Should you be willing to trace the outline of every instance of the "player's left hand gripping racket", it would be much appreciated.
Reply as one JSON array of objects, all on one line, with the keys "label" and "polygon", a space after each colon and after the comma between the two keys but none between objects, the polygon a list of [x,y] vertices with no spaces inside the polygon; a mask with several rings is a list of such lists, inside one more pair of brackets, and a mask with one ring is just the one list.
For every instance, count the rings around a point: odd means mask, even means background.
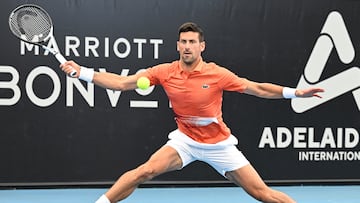
[{"label": "player's left hand gripping racket", "polygon": [[[11,13],[9,17],[9,23],[10,29],[14,35],[24,42],[33,44],[39,46],[53,54],[60,63],[61,65],[67,61],[58,50],[55,50],[46,46],[46,42],[47,42],[51,39],[55,41],[53,34],[53,24],[51,19],[48,13],[42,8],[36,5],[30,4],[26,4],[18,7],[14,9]],[[68,76],[74,77],[77,73],[74,69]]]}]

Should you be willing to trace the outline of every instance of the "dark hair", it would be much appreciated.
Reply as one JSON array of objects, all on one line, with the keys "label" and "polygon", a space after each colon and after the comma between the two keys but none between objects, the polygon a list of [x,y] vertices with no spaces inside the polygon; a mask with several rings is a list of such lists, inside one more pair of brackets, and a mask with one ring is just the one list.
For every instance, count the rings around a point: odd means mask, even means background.
[{"label": "dark hair", "polygon": [[179,27],[178,33],[180,37],[180,35],[181,33],[186,32],[194,32],[199,33],[199,41],[202,42],[204,41],[204,34],[202,29],[196,24],[192,22],[187,22],[183,24]]}]

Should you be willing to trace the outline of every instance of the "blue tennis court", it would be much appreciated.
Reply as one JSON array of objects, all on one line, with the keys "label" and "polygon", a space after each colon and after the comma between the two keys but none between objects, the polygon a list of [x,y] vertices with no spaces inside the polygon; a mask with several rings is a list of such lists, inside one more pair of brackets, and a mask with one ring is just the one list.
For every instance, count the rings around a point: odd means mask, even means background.
[{"label": "blue tennis court", "polygon": [[[183,188],[140,188],[135,191],[134,194],[124,201],[124,203],[181,203],[185,202],[190,203],[198,203],[202,202],[211,203],[229,203],[233,202],[254,203],[258,202],[247,195],[241,188],[235,187],[201,187],[199,188],[189,187]],[[3,203],[94,203],[98,197],[106,191],[106,189],[12,189],[10,190],[0,190],[0,202]],[[299,203],[360,203],[360,185],[348,185],[346,186],[280,186],[272,187],[290,195]]]}]

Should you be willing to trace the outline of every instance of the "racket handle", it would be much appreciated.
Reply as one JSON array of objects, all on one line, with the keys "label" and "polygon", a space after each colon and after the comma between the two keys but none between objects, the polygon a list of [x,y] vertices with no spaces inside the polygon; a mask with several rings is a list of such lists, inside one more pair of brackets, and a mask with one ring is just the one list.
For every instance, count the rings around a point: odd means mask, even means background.
[{"label": "racket handle", "polygon": [[[65,63],[67,61],[60,53],[56,53],[55,56],[56,58],[59,62],[61,64]],[[74,76],[78,73],[77,72],[74,68],[69,75],[71,77],[76,77]]]},{"label": "racket handle", "polygon": [[60,64],[63,64],[67,61],[60,53],[56,53],[55,56],[57,60],[58,60]]}]

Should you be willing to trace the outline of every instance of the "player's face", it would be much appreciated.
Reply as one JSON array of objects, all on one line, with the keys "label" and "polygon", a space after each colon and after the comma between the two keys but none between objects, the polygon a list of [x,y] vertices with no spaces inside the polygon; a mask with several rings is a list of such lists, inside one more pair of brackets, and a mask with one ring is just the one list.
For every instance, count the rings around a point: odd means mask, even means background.
[{"label": "player's face", "polygon": [[205,42],[200,42],[199,37],[199,33],[195,32],[182,32],[184,33],[180,33],[179,40],[177,43],[177,49],[179,52],[180,56],[180,60],[184,62],[187,65],[191,65],[196,61],[200,60],[201,53],[205,48]]}]

